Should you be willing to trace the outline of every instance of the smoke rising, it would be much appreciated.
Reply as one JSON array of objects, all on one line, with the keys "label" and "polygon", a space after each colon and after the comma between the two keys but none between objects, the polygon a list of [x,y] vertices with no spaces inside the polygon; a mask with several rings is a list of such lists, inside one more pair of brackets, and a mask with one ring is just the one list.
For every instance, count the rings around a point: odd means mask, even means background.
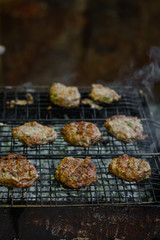
[{"label": "smoke rising", "polygon": [[160,47],[154,46],[152,46],[148,54],[149,58],[149,62],[148,65],[144,66],[144,67],[133,72],[128,76],[125,76],[124,81],[125,84],[128,85],[133,86],[138,88],[142,88],[152,100],[156,100],[155,99],[154,89],[155,85],[159,83],[159,89],[160,87]]}]

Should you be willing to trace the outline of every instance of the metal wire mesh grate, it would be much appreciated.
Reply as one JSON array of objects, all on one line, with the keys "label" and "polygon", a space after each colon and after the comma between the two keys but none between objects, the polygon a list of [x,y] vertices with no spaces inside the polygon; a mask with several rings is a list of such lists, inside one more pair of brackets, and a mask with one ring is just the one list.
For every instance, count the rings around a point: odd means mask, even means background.
[{"label": "metal wire mesh grate", "polygon": [[[124,89],[119,91],[123,96],[121,101],[107,106],[103,105],[103,109],[100,111],[93,109],[85,105],[80,105],[80,107],[75,109],[65,109],[52,105],[49,100],[48,88],[41,90],[36,88],[28,90],[26,89],[7,88],[0,91],[0,106],[1,110],[0,115],[1,120],[8,125],[0,128],[0,155],[3,156],[7,155],[11,152],[26,156],[29,161],[34,164],[40,176],[33,186],[25,189],[9,189],[4,186],[0,185],[0,200],[1,206],[29,205],[30,206],[49,206],[99,204],[154,204],[160,202],[160,163],[159,146],[154,127],[150,119],[150,115],[148,105],[144,94],[140,94],[137,90]],[[75,190],[67,188],[62,185],[54,179],[55,171],[60,161],[64,156],[83,157],[90,156],[92,159],[97,171],[98,181],[90,186]],[[142,141],[138,141],[134,143],[125,144],[108,135],[104,123],[106,118],[116,114],[122,114],[136,116],[142,120],[144,130],[144,134],[148,134],[148,138]],[[140,183],[132,182],[130,183],[120,179],[108,173],[108,166],[113,157],[117,157],[125,153],[140,159],[145,159],[150,163],[152,170],[151,178]],[[71,146],[63,140],[60,132],[62,127],[67,123],[82,120],[90,121],[96,124],[103,136],[104,141],[100,142],[96,145],[85,148]],[[52,125],[58,133],[58,137],[55,142],[44,145],[33,147],[26,147],[12,137],[11,131],[13,127],[21,125],[31,120],[35,120],[40,123],[48,126]],[[10,110],[6,106],[6,101],[20,99],[24,99],[25,95],[27,91],[31,92],[34,98],[34,104],[23,106],[16,106]],[[82,89],[82,99],[88,96],[88,89]],[[48,105],[53,108],[48,111],[47,109]]]}]

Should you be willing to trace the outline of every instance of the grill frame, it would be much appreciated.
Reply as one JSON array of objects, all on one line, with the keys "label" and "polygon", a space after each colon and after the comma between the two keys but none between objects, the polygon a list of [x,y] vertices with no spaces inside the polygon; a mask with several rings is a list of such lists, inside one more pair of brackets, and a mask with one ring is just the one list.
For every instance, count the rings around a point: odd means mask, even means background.
[{"label": "grill frame", "polygon": [[[90,108],[89,106],[83,105],[76,109],[65,109],[51,104],[49,100],[48,87],[35,87],[30,89],[24,88],[8,87],[0,88],[0,106],[2,109],[0,116],[1,121],[8,124],[8,126],[0,128],[1,136],[7,142],[11,142],[9,147],[0,141],[0,151],[1,157],[12,152],[26,156],[28,160],[32,162],[33,158],[37,158],[37,162],[42,163],[41,158],[48,158],[48,176],[50,177],[49,188],[50,199],[46,204],[43,200],[43,181],[36,181],[34,185],[36,189],[36,200],[32,201],[26,201],[25,192],[29,193],[31,188],[25,189],[18,189],[8,190],[4,193],[8,196],[0,202],[2,207],[8,207],[16,206],[23,207],[27,206],[34,207],[77,206],[114,205],[156,205],[160,203],[160,180],[158,180],[160,173],[160,155],[159,151],[160,147],[152,120],[147,99],[145,94],[129,87],[122,89],[115,89],[123,96],[120,102],[105,106],[102,104],[104,108],[100,111]],[[106,131],[103,125],[106,118],[116,114],[134,115],[142,119],[144,126],[145,134],[149,133],[149,138],[135,143],[127,144],[117,141],[114,137],[106,136],[106,141],[85,149],[80,147],[72,147],[65,143],[60,133],[60,129],[66,123],[83,120],[92,122],[97,124],[104,136]],[[125,153],[140,158],[150,159],[152,174],[151,178],[141,183],[128,183],[118,179],[112,175],[109,177],[114,179],[116,188],[119,184],[125,190],[117,190],[119,199],[121,191],[125,193],[125,197],[128,192],[124,186],[129,186],[133,195],[137,191],[139,195],[141,191],[141,186],[145,187],[149,186],[154,200],[150,201],[148,196],[143,201],[141,196],[138,201],[127,201],[117,201],[110,195],[111,201],[107,201],[107,196],[105,194],[112,193],[112,184],[104,185],[103,173],[107,179],[108,174],[103,172],[103,167],[107,173],[107,168],[100,166],[96,158],[103,162],[104,158],[108,160],[104,165],[109,163],[111,159]],[[79,153],[83,157],[90,156],[96,165],[99,178],[102,183],[102,190],[97,190],[99,183],[93,184],[89,187],[78,190],[73,190],[62,187],[62,191],[66,191],[69,196],[66,201],[57,201],[57,195],[60,191],[56,181],[50,181],[53,176],[51,173],[52,165],[59,162],[65,156],[79,157]],[[59,137],[55,142],[42,146],[27,148],[18,144],[11,136],[11,127],[21,125],[26,122],[35,120],[40,123],[50,125],[55,125],[55,129],[59,131]],[[16,106],[12,109],[6,109],[6,101],[13,99],[24,99],[25,94],[29,92],[33,94],[35,101],[33,105],[27,105],[23,107]],[[96,197],[91,197],[91,201],[82,201],[83,193],[92,195],[92,187]],[[83,87],[79,88],[83,98],[87,97],[90,88]],[[43,172],[44,168],[41,165],[36,167],[41,179],[46,175]],[[21,191],[21,200],[16,201],[15,195],[17,191]],[[104,192],[104,201],[100,201],[96,194]],[[80,201],[75,201],[76,197],[73,192],[80,194]],[[56,151],[57,146],[65,149],[63,153]],[[52,185],[55,184],[55,198],[53,198],[53,192]],[[47,106],[52,106],[52,110],[47,110]],[[122,148],[118,151],[122,154],[116,152],[118,147]],[[106,154],[106,148],[110,148]],[[54,166],[53,171],[54,174],[56,167]],[[19,150],[17,152],[17,146],[19,146]],[[108,188],[108,193],[106,190],[106,185]],[[40,192],[40,198],[37,198]],[[149,190],[145,190],[145,194]],[[71,204],[68,200],[71,199]],[[105,144],[109,142],[111,144]],[[41,153],[45,151],[46,153]],[[136,186],[136,188],[131,188]]]}]

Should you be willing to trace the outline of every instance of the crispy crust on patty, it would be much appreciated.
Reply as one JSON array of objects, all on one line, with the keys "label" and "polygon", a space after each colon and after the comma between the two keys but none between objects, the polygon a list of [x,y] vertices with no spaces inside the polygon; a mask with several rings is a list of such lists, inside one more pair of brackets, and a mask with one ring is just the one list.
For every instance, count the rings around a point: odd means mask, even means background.
[{"label": "crispy crust on patty", "polygon": [[92,88],[91,92],[89,96],[95,101],[99,101],[100,102],[109,104],[113,102],[114,101],[119,101],[121,99],[121,95],[120,95],[115,91],[114,90],[109,88],[110,87],[105,87],[100,84],[92,84]]},{"label": "crispy crust on patty", "polygon": [[113,116],[108,118],[104,124],[105,126],[113,136],[117,138],[117,139],[127,143],[134,142],[137,140],[142,140],[148,137],[148,135],[143,135],[143,127],[139,119],[136,117],[121,115],[115,115]]},{"label": "crispy crust on patty", "polygon": [[55,178],[59,181],[60,181],[65,185],[71,188],[77,189],[82,187],[84,186],[88,186],[97,181],[98,180],[96,172],[96,166],[95,168],[92,164],[92,161],[90,157],[86,157],[86,159],[75,158],[71,157],[64,157],[66,158],[62,159],[56,171]]},{"label": "crispy crust on patty", "polygon": [[63,136],[64,140],[72,145],[77,146],[87,147],[92,145],[96,143],[100,140],[102,139],[101,134],[99,130],[95,124],[88,122],[83,121],[79,122],[75,122],[67,124],[66,124],[64,128],[62,128],[61,132]]},{"label": "crispy crust on patty", "polygon": [[39,177],[35,167],[23,156],[16,154],[10,153],[9,155],[4,157],[1,159],[0,160],[0,183],[1,183],[9,187],[23,188],[26,187],[32,186],[34,183]]},{"label": "crispy crust on patty", "polygon": [[53,83],[51,87],[49,93],[50,91],[50,101],[54,104],[64,107],[68,108],[77,107],[79,106],[80,102],[80,94],[77,87],[73,86],[68,86],[68,87],[63,84],[59,83]]},{"label": "crispy crust on patty", "polygon": [[130,157],[126,154],[123,155],[117,158],[112,159],[112,160],[109,165],[109,172],[112,173],[118,177],[122,179],[130,182],[131,181],[136,181],[138,182],[149,178],[151,174],[151,168],[148,162],[144,160],[140,160],[136,158],[132,157]]},{"label": "crispy crust on patty", "polygon": [[12,134],[14,138],[19,140],[21,142],[29,146],[34,145],[38,145],[47,144],[48,142],[52,142],[56,140],[58,134],[57,133],[53,128],[42,125],[34,121],[34,122],[25,123],[25,124],[18,127],[14,127],[12,130]]}]

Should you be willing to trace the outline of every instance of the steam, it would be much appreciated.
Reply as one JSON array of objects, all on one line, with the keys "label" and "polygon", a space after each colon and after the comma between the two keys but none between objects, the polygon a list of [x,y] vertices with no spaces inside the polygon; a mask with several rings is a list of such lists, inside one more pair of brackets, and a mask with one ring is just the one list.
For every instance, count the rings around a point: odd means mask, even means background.
[{"label": "steam", "polygon": [[137,80],[140,79],[142,79],[142,85],[148,92],[151,98],[152,97],[153,99],[153,89],[156,83],[159,82],[160,82],[160,47],[153,46],[150,48],[149,57],[151,61],[148,65],[137,71],[136,71],[134,75]]},{"label": "steam", "polygon": [[[130,66],[124,66],[120,69],[118,78],[113,81],[112,83],[108,84],[111,88],[115,89],[119,87],[123,89],[123,86],[133,86],[133,88],[141,89],[144,91],[148,98],[151,112],[153,119],[159,122],[160,122],[160,96],[159,92],[160,86],[160,47],[156,46],[151,46],[151,47],[147,55],[148,55],[149,59],[149,63],[140,69],[135,70],[134,65],[134,63],[130,62]],[[98,80],[97,83],[105,84],[106,86],[106,82],[102,80]]]},{"label": "steam", "polygon": [[[149,58],[149,63],[140,69],[133,71],[133,66],[131,66],[131,72],[129,69],[129,74],[123,78],[123,74],[121,77],[123,84],[128,85],[139,88],[139,89],[143,89],[144,91],[147,95],[149,100],[150,108],[153,119],[159,122],[160,120],[160,110],[159,112],[160,106],[159,102],[160,100],[160,94],[155,90],[160,89],[160,47],[154,46],[153,45],[150,49],[148,54]],[[156,91],[158,94],[158,96],[156,96]],[[117,81],[118,80],[114,81],[117,82]],[[158,99],[155,98],[157,97]]]},{"label": "steam", "polygon": [[151,62],[149,65],[144,67],[136,72],[135,73],[134,75],[137,82],[137,80],[141,80],[141,82],[142,86],[146,89],[150,97],[153,98],[153,89],[155,85],[155,83],[159,82],[160,80],[160,68],[157,62]]},{"label": "steam", "polygon": [[64,75],[63,76],[54,78],[54,82],[60,82],[67,85],[71,85],[74,79],[76,78],[77,74],[75,73],[68,73]]},{"label": "steam", "polygon": [[148,65],[144,66],[144,67],[133,72],[132,71],[132,75],[128,76],[125,76],[124,83],[125,81],[125,84],[138,87],[144,89],[145,91],[152,100],[154,99],[154,95],[153,92],[155,85],[155,84],[160,83],[160,47],[154,46],[153,45],[150,49],[148,56],[150,61]]}]

